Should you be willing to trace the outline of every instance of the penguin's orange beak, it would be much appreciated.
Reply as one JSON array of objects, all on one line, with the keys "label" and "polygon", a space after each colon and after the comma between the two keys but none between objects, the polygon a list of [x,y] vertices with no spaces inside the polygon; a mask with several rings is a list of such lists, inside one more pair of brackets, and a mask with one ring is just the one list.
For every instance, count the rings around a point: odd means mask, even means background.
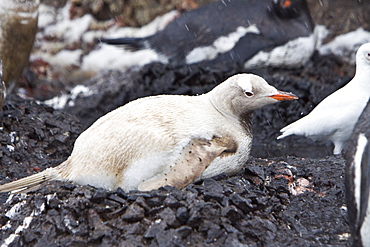
[{"label": "penguin's orange beak", "polygon": [[280,2],[280,4],[283,8],[287,8],[290,7],[291,3],[291,1],[289,0],[284,1]]},{"label": "penguin's orange beak", "polygon": [[268,96],[272,98],[280,101],[285,100],[293,100],[298,99],[298,97],[292,93],[288,92],[278,91],[278,93],[270,96]]}]

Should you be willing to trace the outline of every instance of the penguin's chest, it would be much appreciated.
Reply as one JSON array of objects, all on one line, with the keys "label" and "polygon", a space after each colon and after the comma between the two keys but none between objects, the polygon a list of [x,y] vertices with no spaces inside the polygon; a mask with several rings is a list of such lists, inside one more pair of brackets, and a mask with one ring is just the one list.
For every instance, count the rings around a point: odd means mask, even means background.
[{"label": "penguin's chest", "polygon": [[[200,149],[196,146],[192,146],[195,140],[199,140],[199,138],[192,138],[183,140],[172,148],[162,152],[152,153],[134,162],[126,169],[119,186],[127,191],[137,189],[140,184],[146,181],[154,179],[163,176],[169,176],[177,164],[181,164],[181,169],[185,168],[189,170],[188,175],[192,175],[191,173],[194,168],[194,161],[201,160],[207,162],[205,170],[196,178],[201,179],[208,178],[222,173],[233,174],[239,171],[248,159],[251,145],[252,138],[248,136],[243,136],[243,138],[233,139],[235,138],[217,138],[217,141],[213,138],[201,139],[206,141],[205,147]],[[192,156],[196,154],[196,159]]]}]

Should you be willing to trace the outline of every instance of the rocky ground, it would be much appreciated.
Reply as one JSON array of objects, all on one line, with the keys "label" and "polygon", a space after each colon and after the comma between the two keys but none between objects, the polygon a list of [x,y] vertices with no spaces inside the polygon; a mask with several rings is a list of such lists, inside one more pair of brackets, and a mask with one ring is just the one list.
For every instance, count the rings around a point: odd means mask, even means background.
[{"label": "rocky ground", "polygon": [[[174,68],[169,65],[153,64],[123,72],[110,71],[84,82],[100,92],[98,97],[78,97],[62,111],[11,95],[7,98],[3,108],[3,118],[0,135],[0,181],[4,183],[20,178],[59,164],[69,156],[76,138],[81,132],[101,115],[137,97],[163,93],[194,94],[208,91],[221,81],[237,72],[252,72],[262,76],[271,84],[282,90],[291,91],[300,96],[299,100],[269,106],[255,112],[253,154],[240,173],[230,177],[223,175],[190,185],[182,190],[166,187],[150,192],[133,191],[127,194],[121,190],[110,191],[58,181],[50,182],[26,196],[0,194],[0,244],[7,246],[314,246],[351,246],[344,197],[344,161],[342,157],[331,156],[332,144],[313,142],[305,138],[293,137],[280,141],[275,141],[280,128],[306,114],[325,97],[349,81],[354,74],[354,66],[334,56],[321,56],[315,53],[312,58],[304,67],[296,69],[279,69],[267,68],[250,71],[241,69],[209,71],[192,66]],[[320,20],[330,20],[330,15],[316,11],[313,15]],[[320,1],[327,10],[331,5],[326,1]]]},{"label": "rocky ground", "polygon": [[[55,246],[77,245],[132,246],[283,246],[349,246],[348,226],[344,198],[344,160],[339,157],[328,156],[332,147],[324,143],[313,153],[308,148],[314,144],[303,138],[292,138],[279,142],[275,141],[279,128],[299,117],[300,112],[306,113],[324,97],[349,80],[353,73],[353,68],[336,58],[315,56],[304,69],[289,70],[275,69],[260,69],[252,72],[262,75],[272,84],[279,88],[295,92],[301,99],[295,102],[288,102],[261,109],[255,113],[253,156],[242,171],[231,178],[223,175],[188,186],[183,190],[167,187],[148,193],[135,191],[128,193],[118,190],[114,192],[61,182],[51,182],[27,196],[14,196],[10,200],[6,194],[1,195],[1,239],[11,245],[44,246],[51,243]],[[1,137],[2,142],[1,151],[2,157],[0,178],[4,183],[59,164],[68,157],[75,139],[84,128],[76,117],[62,111],[39,105],[33,101],[20,99],[16,96],[11,96],[6,99]],[[131,73],[130,78],[142,77],[148,83],[137,87],[128,83],[126,87],[122,86],[121,100],[133,98],[144,93],[151,94],[159,91],[183,93],[193,93],[213,87],[215,82],[235,72],[205,72],[192,70],[187,76],[192,80],[184,80],[186,73],[158,65],[153,65]],[[107,96],[94,100],[102,112],[108,106]],[[75,105],[83,106],[90,103],[81,103],[88,98],[82,98]],[[94,106],[85,110],[86,115]],[[22,224],[26,229],[19,230]]]}]

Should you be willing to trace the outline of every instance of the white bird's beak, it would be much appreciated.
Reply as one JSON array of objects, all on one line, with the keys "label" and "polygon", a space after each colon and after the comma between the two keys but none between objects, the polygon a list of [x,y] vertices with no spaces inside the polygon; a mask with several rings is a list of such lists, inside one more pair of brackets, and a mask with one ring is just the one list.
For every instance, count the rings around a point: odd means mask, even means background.
[{"label": "white bird's beak", "polygon": [[294,100],[299,98],[295,95],[293,93],[280,91],[278,89],[278,93],[273,95],[267,96],[269,97],[280,101],[285,100]]}]

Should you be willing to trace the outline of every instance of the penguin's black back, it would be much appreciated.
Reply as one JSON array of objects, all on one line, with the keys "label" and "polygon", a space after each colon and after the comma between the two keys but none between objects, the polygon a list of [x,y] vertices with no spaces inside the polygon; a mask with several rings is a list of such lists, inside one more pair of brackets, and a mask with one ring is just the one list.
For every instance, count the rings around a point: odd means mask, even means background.
[{"label": "penguin's black back", "polygon": [[[150,49],[167,58],[168,62],[174,65],[179,65],[197,63],[201,63],[205,66],[212,65],[210,66],[219,65],[228,68],[234,67],[236,65],[241,65],[261,50],[269,50],[300,37],[306,37],[312,34],[314,26],[305,0],[224,0],[211,3],[190,11],[184,13],[172,21],[161,31],[151,36],[139,38],[106,39],[101,41],[106,43],[122,45],[132,50],[144,49]],[[192,59],[187,60],[187,56],[193,52],[195,48],[208,48],[213,49],[215,41],[222,37],[227,37],[231,34],[235,33],[240,27],[244,28],[240,38],[233,42],[230,49],[223,51],[216,50],[210,58],[201,53],[199,58],[195,55],[196,59]],[[254,27],[253,32],[245,29]],[[218,54],[213,57],[214,53]]]},{"label": "penguin's black back", "polygon": [[[280,1],[276,3],[272,0],[225,0],[212,3],[182,14],[180,17],[169,23],[165,29],[149,38],[150,46],[159,52],[178,61],[183,61],[188,53],[196,47],[209,46],[218,38],[229,34],[236,31],[239,26],[248,27],[254,24],[260,31],[260,35],[251,34],[254,38],[246,37],[246,41],[240,40],[248,57],[250,57],[256,53],[262,48],[281,45],[294,38],[303,36],[307,36],[311,34],[313,29],[313,25],[305,0],[293,0],[290,9],[284,9],[279,5]],[[243,63],[247,58],[241,58]]]}]

